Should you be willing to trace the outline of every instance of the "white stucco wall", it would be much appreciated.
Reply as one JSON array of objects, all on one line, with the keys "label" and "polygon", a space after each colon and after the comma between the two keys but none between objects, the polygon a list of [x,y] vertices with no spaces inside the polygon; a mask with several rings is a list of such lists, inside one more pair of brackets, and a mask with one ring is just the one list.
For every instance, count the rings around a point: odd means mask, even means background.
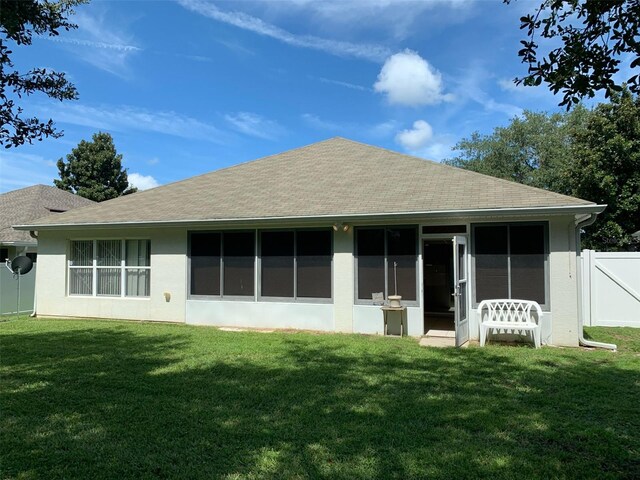
[{"label": "white stucco wall", "polygon": [[188,324],[257,328],[301,329],[305,330],[334,331],[333,305],[329,303],[294,303],[265,301],[261,302],[251,301],[205,300],[186,300],[186,318]]},{"label": "white stucco wall", "polygon": [[[185,322],[186,264],[186,231],[182,229],[145,229],[111,230],[103,229],[80,231],[43,231],[39,233],[38,272],[36,280],[37,298],[37,315],[42,316],[56,316],[143,320],[181,322]],[[67,296],[67,251],[70,239],[125,239],[128,238],[151,239],[151,274],[150,297],[146,298]],[[165,298],[164,292],[170,293],[171,297],[167,302]]]},{"label": "white stucco wall", "polygon": [[576,269],[575,237],[575,225],[573,217],[555,217],[550,220],[549,235],[550,265],[550,304],[552,321],[551,322],[551,344],[562,346],[578,346],[578,309]]},{"label": "white stucco wall", "polygon": [[[388,315],[388,334],[398,335],[400,332],[400,321],[401,317],[404,327],[404,334],[418,337],[424,335],[424,321],[422,307],[417,306],[415,307],[407,307],[406,312],[389,312]],[[384,334],[384,318],[380,306],[368,305],[353,305],[353,330],[356,333],[369,334]]]},{"label": "white stucco wall", "polygon": [[[72,231],[40,231],[38,273],[36,284],[38,291],[38,315],[51,316],[92,317],[185,322],[193,324],[266,328],[287,328],[374,334],[383,333],[383,316],[379,306],[356,305],[354,301],[355,280],[354,263],[354,225],[346,233],[340,229],[334,233],[333,283],[333,300],[326,303],[251,301],[239,301],[208,299],[187,299],[187,228]],[[66,295],[67,273],[67,247],[70,239],[104,239],[109,238],[147,238],[151,240],[151,298],[75,297]],[[578,343],[576,264],[574,233],[574,220],[571,215],[547,219],[539,217],[517,218],[486,218],[490,222],[543,221],[549,220],[549,310],[545,311],[541,323],[543,343],[574,346]],[[424,334],[422,281],[420,282],[418,304],[407,308],[405,324],[408,335],[419,336]],[[470,307],[470,339],[478,339],[477,312]],[[397,314],[390,316],[389,333],[398,333],[399,325]],[[420,245],[418,266],[422,280],[422,246]],[[455,224],[466,224],[470,233],[470,220],[456,219]],[[165,301],[164,292],[171,293],[171,301]],[[473,295],[473,281],[469,293]],[[474,223],[483,221],[475,218]]]}]

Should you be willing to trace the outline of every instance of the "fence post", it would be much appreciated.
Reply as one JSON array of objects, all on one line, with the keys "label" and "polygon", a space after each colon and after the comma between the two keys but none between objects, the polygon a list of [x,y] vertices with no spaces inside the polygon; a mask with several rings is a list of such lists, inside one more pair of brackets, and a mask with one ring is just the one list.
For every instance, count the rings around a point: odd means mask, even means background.
[{"label": "fence post", "polygon": [[586,249],[581,252],[582,270],[582,280],[583,308],[583,325],[592,326],[592,315],[591,308],[592,298],[591,300],[592,292],[591,288],[592,250]]}]

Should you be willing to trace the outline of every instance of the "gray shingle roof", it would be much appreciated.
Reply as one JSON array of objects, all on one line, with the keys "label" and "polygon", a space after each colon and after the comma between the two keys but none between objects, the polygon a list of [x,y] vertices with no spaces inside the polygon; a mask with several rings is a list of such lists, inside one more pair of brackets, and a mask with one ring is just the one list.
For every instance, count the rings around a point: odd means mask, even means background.
[{"label": "gray shingle roof", "polygon": [[595,205],[590,202],[456,168],[341,138],[334,138],[314,144],[115,199],[57,216],[39,220],[33,225],[64,224],[131,223],[241,219],[363,215],[460,210]]},{"label": "gray shingle roof", "polygon": [[76,208],[94,204],[95,202],[51,186],[41,185],[36,185],[0,194],[0,243],[14,243],[12,242],[35,244],[36,242],[27,231],[20,231],[13,229],[11,225],[25,224],[45,216],[53,216],[62,215],[58,212],[65,212]]}]

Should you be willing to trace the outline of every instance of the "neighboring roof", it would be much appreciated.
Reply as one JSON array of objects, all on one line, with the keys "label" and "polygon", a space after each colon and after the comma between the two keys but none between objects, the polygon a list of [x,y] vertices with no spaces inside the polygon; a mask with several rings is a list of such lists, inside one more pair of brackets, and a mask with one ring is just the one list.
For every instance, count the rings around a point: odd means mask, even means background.
[{"label": "neighboring roof", "polygon": [[28,223],[47,215],[54,216],[76,208],[94,204],[95,202],[51,186],[40,185],[28,187],[0,194],[0,243],[16,243],[22,245],[30,245],[38,243],[25,231],[13,230],[12,225]]},{"label": "neighboring roof", "polygon": [[39,220],[30,226],[101,224],[130,224],[188,222],[334,216],[338,217],[485,209],[596,206],[590,202],[448,166],[341,138],[334,138],[325,141],[187,179],[182,181],[100,203],[94,206]]}]

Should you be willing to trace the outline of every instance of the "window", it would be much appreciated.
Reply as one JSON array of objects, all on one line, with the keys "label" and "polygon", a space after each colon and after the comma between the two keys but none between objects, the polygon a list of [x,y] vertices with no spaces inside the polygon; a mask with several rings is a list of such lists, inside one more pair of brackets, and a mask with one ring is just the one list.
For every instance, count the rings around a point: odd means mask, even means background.
[{"label": "window", "polygon": [[295,235],[293,231],[279,232],[267,232],[261,232],[261,296],[266,297],[294,297],[294,279]]},{"label": "window", "polygon": [[69,267],[69,295],[146,297],[150,296],[150,240],[78,240],[70,242]]},{"label": "window", "polygon": [[547,305],[547,224],[505,224],[473,225],[474,243],[475,288],[476,304],[485,299],[509,298],[535,301],[542,305]]},{"label": "window", "polygon": [[254,296],[255,236],[254,232],[195,232],[190,234],[190,295],[218,296]]},{"label": "window", "polygon": [[372,300],[372,293],[383,292],[386,298],[395,293],[397,283],[397,293],[405,300],[414,302],[417,298],[417,229],[413,227],[395,227],[391,228],[357,228],[356,235],[357,274],[357,299],[362,300]]},{"label": "window", "polygon": [[221,258],[221,233],[195,233],[191,235],[190,265],[191,281],[191,295],[220,295],[221,270],[220,266]]},{"label": "window", "polygon": [[298,231],[261,231],[261,297],[299,298],[331,298],[331,281],[332,235],[330,230],[302,230]]},{"label": "window", "polygon": [[296,232],[296,297],[301,298],[332,298],[332,234],[330,230],[314,231],[301,230]]},{"label": "window", "polygon": [[[314,230],[260,231],[260,257],[259,286],[260,298],[313,299],[331,298],[332,231],[328,230]],[[190,295],[214,296],[223,297],[254,296],[255,291],[254,278],[256,261],[255,232],[191,232],[190,237]]]}]

